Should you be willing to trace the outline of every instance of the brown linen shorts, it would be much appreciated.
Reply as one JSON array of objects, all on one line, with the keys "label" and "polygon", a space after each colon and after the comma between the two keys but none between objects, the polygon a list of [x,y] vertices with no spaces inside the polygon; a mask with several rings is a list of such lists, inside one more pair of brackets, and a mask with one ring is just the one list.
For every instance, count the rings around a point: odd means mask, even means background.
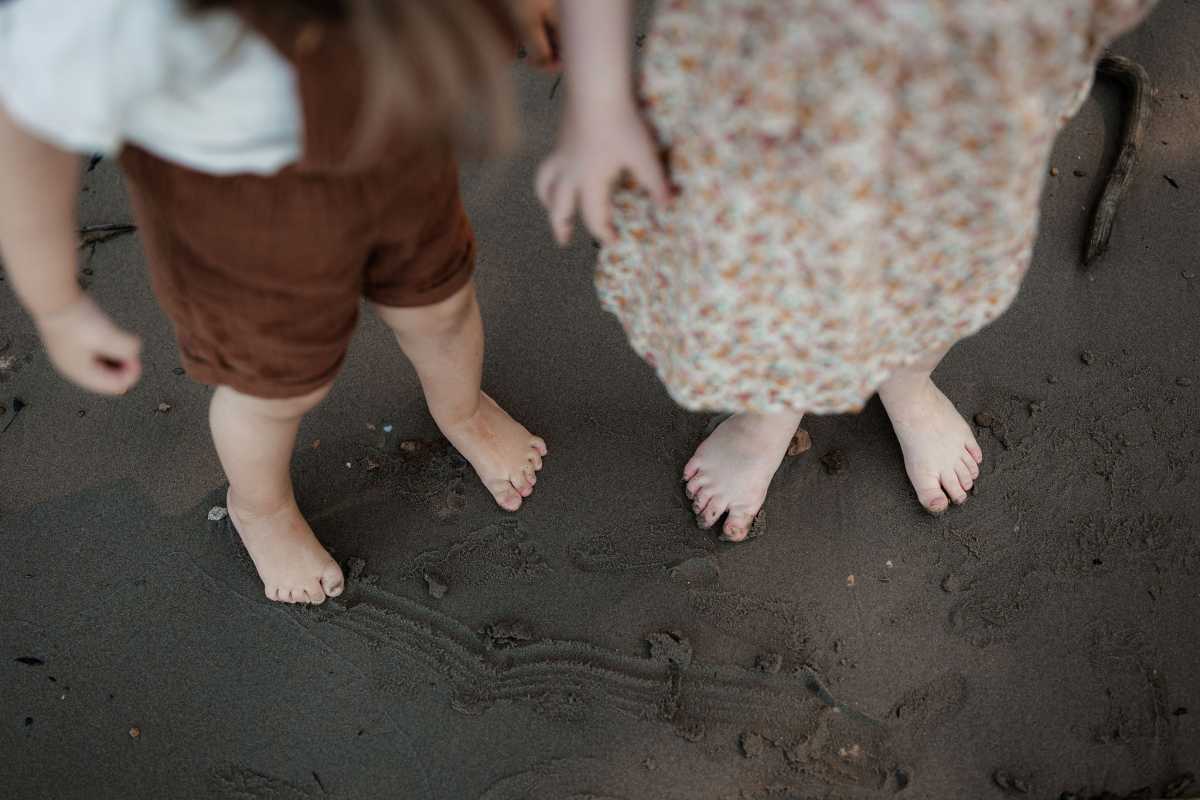
[{"label": "brown linen shorts", "polygon": [[175,327],[184,367],[195,380],[274,400],[307,394],[331,382],[343,361],[356,324],[361,297],[383,306],[414,307],[430,305],[448,299],[469,284],[474,264],[474,237],[459,196],[457,167],[448,143],[417,147],[385,168],[361,173],[315,172],[292,166],[275,175],[218,176],[187,169],[134,146],[126,148],[121,157],[156,296]]}]

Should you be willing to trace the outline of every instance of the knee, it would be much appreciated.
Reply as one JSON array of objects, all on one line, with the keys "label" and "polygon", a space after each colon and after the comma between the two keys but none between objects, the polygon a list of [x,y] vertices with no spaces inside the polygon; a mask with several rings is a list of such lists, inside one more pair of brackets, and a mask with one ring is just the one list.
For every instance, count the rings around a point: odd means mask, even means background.
[{"label": "knee", "polygon": [[461,330],[477,312],[476,298],[473,285],[469,284],[448,299],[428,306],[403,308],[376,306],[376,311],[384,322],[400,337],[410,336],[433,337],[453,334]]}]

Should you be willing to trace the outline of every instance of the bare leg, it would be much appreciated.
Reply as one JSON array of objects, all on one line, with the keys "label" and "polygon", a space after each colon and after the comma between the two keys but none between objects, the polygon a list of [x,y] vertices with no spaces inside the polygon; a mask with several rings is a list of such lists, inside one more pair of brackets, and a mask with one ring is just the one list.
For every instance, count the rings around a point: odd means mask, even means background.
[{"label": "bare leg", "polygon": [[931,373],[941,359],[940,355],[896,373],[880,386],[879,395],[886,409],[902,448],[906,470],[922,506],[934,513],[945,511],[951,502],[962,504],[979,475],[982,452],[969,426],[950,401],[932,382]]},{"label": "bare leg", "polygon": [[543,441],[514,420],[481,390],[483,347],[483,329],[473,285],[469,285],[454,296],[436,305],[411,308],[376,306],[377,313],[393,331],[401,348],[416,369],[431,413],[440,430],[471,464],[500,507],[514,512],[531,493],[547,449]]},{"label": "bare leg", "polygon": [[728,514],[723,529],[723,537],[731,541],[742,541],[748,534],[752,523],[762,506],[771,481],[781,462],[802,418],[800,413],[784,412],[775,414],[741,413],[728,418],[702,443],[684,469],[688,497],[693,500],[693,509],[702,528],[711,528],[724,514]]},{"label": "bare leg", "polygon": [[210,424],[218,453],[230,484],[228,504],[229,515],[258,571],[269,599],[287,602],[320,603],[343,592],[343,576],[340,568],[318,541],[296,505],[290,475],[290,462],[300,418],[328,394],[328,386],[302,397],[279,400],[268,400],[245,395],[223,385],[216,390],[210,408]]}]

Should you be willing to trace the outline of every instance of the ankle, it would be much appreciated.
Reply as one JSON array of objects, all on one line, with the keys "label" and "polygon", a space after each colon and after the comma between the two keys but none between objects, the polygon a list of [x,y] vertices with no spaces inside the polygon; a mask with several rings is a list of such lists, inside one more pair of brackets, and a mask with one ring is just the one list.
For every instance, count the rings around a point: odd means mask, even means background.
[{"label": "ankle", "polygon": [[294,496],[290,492],[284,495],[277,495],[268,494],[262,495],[248,494],[238,491],[231,486],[227,495],[227,504],[230,511],[242,518],[257,519],[273,516],[287,508],[295,505]]},{"label": "ankle", "polygon": [[894,375],[878,387],[878,394],[885,407],[890,407],[908,404],[923,399],[933,384],[929,373],[915,373],[907,372]]},{"label": "ankle", "polygon": [[461,404],[456,407],[447,409],[436,409],[431,406],[430,411],[435,423],[443,433],[457,430],[470,423],[479,416],[482,406],[482,392],[472,404]]}]

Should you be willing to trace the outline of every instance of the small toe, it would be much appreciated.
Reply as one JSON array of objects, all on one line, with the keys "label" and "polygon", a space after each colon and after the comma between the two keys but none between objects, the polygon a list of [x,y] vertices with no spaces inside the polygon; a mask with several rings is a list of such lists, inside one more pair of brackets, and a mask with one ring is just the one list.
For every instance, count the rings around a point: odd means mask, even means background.
[{"label": "small toe", "polygon": [[936,514],[943,512],[948,508],[949,502],[937,480],[936,476],[931,476],[918,483],[914,481],[914,487],[921,505],[929,511]]},{"label": "small toe", "polygon": [[727,507],[725,503],[716,498],[710,499],[703,512],[699,517],[700,527],[705,530],[711,529],[726,511]]},{"label": "small toe", "polygon": [[963,504],[967,499],[967,495],[960,484],[956,474],[952,469],[942,473],[940,477],[941,484],[947,495],[954,504]]},{"label": "small toe", "polygon": [[978,478],[980,474],[979,464],[969,452],[967,454],[963,459],[963,463],[967,466],[968,472],[973,480]]},{"label": "small toe", "polygon": [[976,443],[972,442],[966,445],[965,448],[972,458],[977,464],[981,464],[983,460],[983,454],[981,449]]},{"label": "small toe", "polygon": [[548,455],[548,449],[544,440],[540,437],[535,436],[531,441],[531,445],[536,452],[541,456],[544,457]]},{"label": "small toe", "polygon": [[692,507],[693,513],[700,519],[712,496],[707,493],[703,492],[695,498]]},{"label": "small toe", "polygon": [[329,597],[337,597],[344,591],[344,579],[340,568],[336,564],[330,563],[321,575],[320,582],[323,592]]},{"label": "small toe", "polygon": [[735,542],[739,542],[745,540],[753,523],[754,516],[743,512],[733,512],[731,511],[728,516],[723,528],[723,538]]},{"label": "small toe", "polygon": [[537,481],[537,474],[532,464],[528,464],[524,467],[523,472],[525,477],[531,487],[536,485]]},{"label": "small toe", "polygon": [[524,470],[520,470],[510,475],[509,480],[510,485],[523,497],[527,497],[532,491],[532,486],[528,478],[528,474]]},{"label": "small toe", "polygon": [[493,493],[496,501],[500,507],[508,511],[513,512],[517,511],[521,506],[523,501],[521,496],[512,485]]},{"label": "small toe", "polygon": [[541,456],[536,450],[531,450],[529,460],[535,471],[540,471],[543,467],[543,461]]},{"label": "small toe", "polygon": [[279,601],[278,587],[264,585],[264,594],[267,599],[271,601]]},{"label": "small toe", "polygon": [[694,458],[685,465],[683,472],[683,481],[690,481],[700,472],[700,464],[698,459]]},{"label": "small toe", "polygon": [[968,492],[972,489],[974,482],[969,469],[965,461],[960,460],[955,466],[955,473],[958,479],[959,484],[964,491]]},{"label": "small toe", "polygon": [[686,493],[689,499],[696,499],[706,483],[701,475],[696,475],[687,482],[686,489]]},{"label": "small toe", "polygon": [[305,602],[311,605],[321,605],[326,599],[326,595],[321,589],[319,585],[303,589],[305,597]]}]

